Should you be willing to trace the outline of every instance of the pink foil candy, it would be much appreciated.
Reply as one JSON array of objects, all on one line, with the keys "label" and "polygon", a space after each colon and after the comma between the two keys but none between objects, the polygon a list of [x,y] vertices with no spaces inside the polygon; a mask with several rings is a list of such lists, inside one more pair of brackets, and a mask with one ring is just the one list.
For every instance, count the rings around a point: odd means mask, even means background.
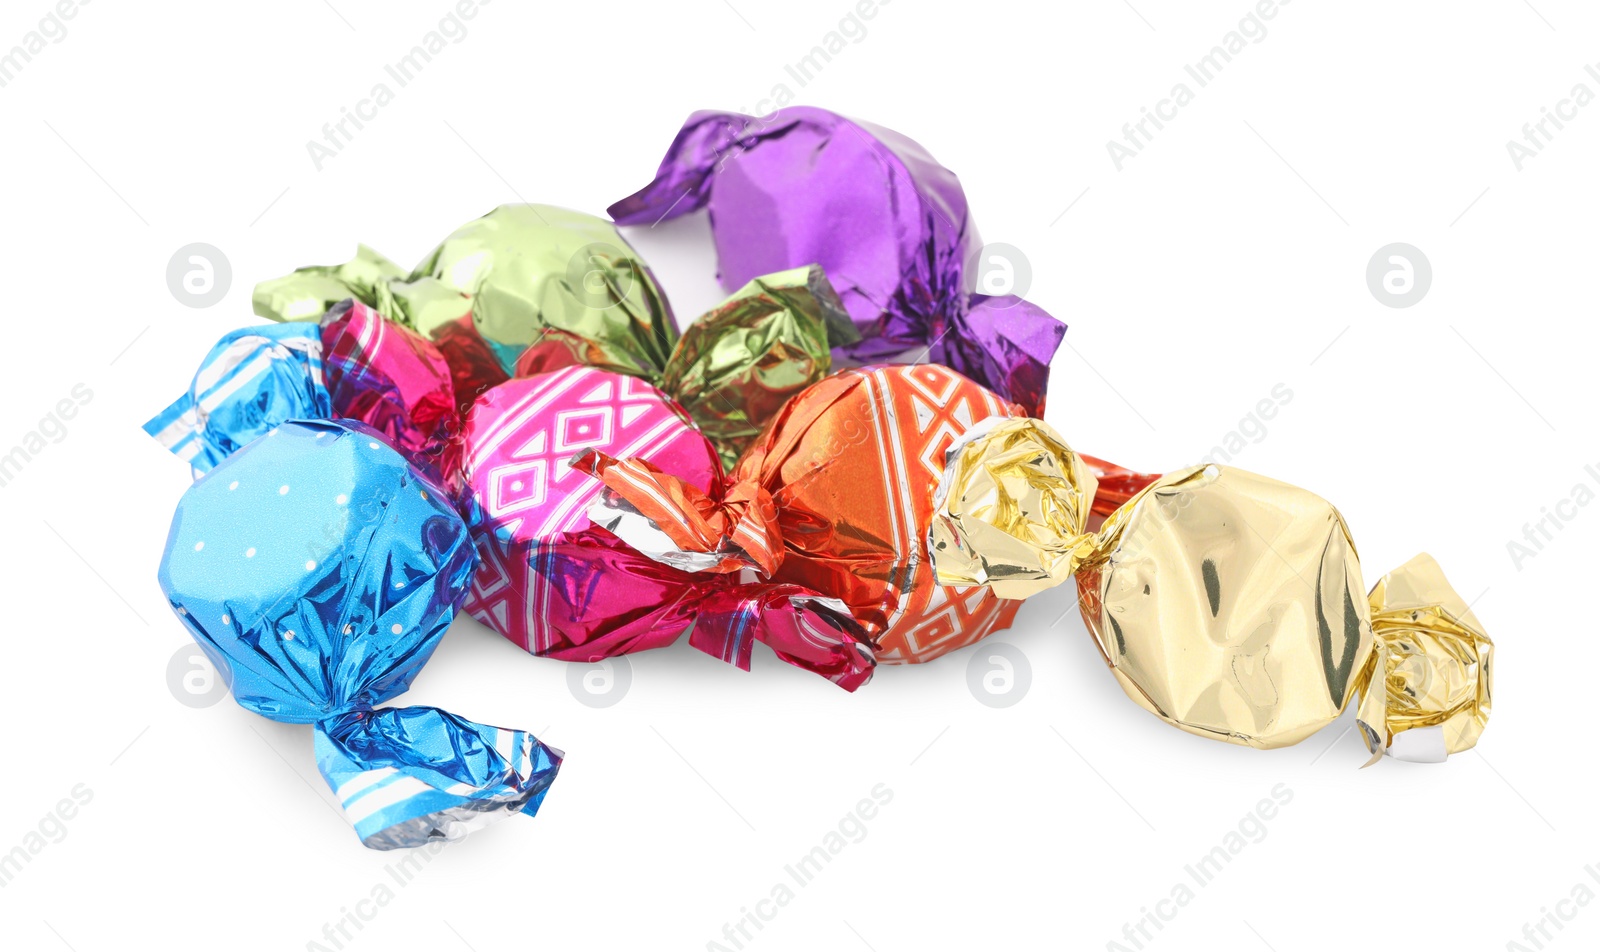
[{"label": "pink foil candy", "polygon": [[479,398],[463,430],[461,464],[467,520],[480,549],[480,566],[465,608],[473,617],[535,655],[585,662],[671,644],[692,628],[691,645],[747,669],[754,640],[768,643],[784,661],[812,670],[851,690],[870,678],[873,662],[869,639],[842,604],[800,586],[742,581],[738,575],[695,575],[646,556],[589,520],[588,510],[602,495],[601,481],[568,465],[575,455],[590,451],[643,460],[706,492],[721,485],[723,477],[715,451],[672,400],[641,379],[586,367],[570,367],[498,385]]},{"label": "pink foil candy", "polygon": [[435,344],[353,299],[336,304],[321,320],[321,334],[324,352],[324,379],[331,398],[334,417],[361,421],[380,431],[400,453],[434,479],[449,485],[454,471],[454,455],[461,422],[449,365]]}]

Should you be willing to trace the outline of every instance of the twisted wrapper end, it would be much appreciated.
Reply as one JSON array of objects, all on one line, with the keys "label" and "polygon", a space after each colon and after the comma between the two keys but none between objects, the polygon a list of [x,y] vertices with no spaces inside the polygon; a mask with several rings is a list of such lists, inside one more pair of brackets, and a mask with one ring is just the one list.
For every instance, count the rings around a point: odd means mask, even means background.
[{"label": "twisted wrapper end", "polygon": [[144,425],[143,430],[193,468],[198,475],[209,471],[251,442],[293,418],[323,419],[331,414],[330,394],[324,379],[324,348],[318,327],[312,323],[243,328],[223,336],[204,359],[188,391]]},{"label": "twisted wrapper end", "polygon": [[589,511],[590,520],[608,529],[647,556],[685,571],[723,574],[752,569],[766,577],[775,572],[783,556],[775,502],[766,490],[750,479],[733,483],[715,500],[695,486],[642,459],[619,460],[593,449],[574,456],[570,467],[601,479],[606,489]]},{"label": "twisted wrapper end", "polygon": [[784,551],[776,504],[766,489],[752,479],[717,488],[715,497],[641,459],[620,460],[590,449],[572,458],[571,467],[601,479],[605,489],[589,511],[590,519],[648,558],[712,581],[685,579],[685,597],[693,600],[692,646],[748,671],[755,641],[768,645],[782,661],[823,676],[850,692],[871,679],[879,646],[843,602],[800,585],[764,581],[779,569]]},{"label": "twisted wrapper end", "polygon": [[1000,598],[1024,599],[1069,579],[1096,550],[1096,537],[1085,532],[1098,482],[1087,465],[1050,426],[1038,419],[993,417],[978,422],[946,450],[946,468],[936,491],[928,545],[939,584],[949,586],[987,586]]},{"label": "twisted wrapper end", "polygon": [[1450,585],[1435,560],[1422,553],[1381,579],[1369,594],[1374,651],[1370,659],[1356,722],[1372,756],[1367,767],[1386,755],[1412,762],[1437,762],[1474,746],[1491,713],[1493,644],[1466,604]]},{"label": "twisted wrapper end", "polygon": [[400,325],[431,337],[437,329],[471,312],[471,301],[467,296],[427,275],[411,275],[387,257],[362,244],[353,259],[338,265],[313,265],[297,269],[287,275],[257,283],[251,301],[256,315],[278,322],[317,321],[342,301],[353,298]]},{"label": "twisted wrapper end", "polygon": [[318,767],[365,847],[383,850],[414,847],[436,840],[455,840],[503,818],[520,813],[535,814],[561,766],[563,754],[527,732],[481,725],[430,706],[355,711],[335,716],[315,725],[315,745]]},{"label": "twisted wrapper end", "polygon": [[695,607],[696,623],[689,640],[694,647],[748,672],[754,641],[768,645],[782,661],[820,675],[851,693],[869,680],[875,669],[877,645],[843,602],[793,584],[752,583],[715,589],[699,600]]}]

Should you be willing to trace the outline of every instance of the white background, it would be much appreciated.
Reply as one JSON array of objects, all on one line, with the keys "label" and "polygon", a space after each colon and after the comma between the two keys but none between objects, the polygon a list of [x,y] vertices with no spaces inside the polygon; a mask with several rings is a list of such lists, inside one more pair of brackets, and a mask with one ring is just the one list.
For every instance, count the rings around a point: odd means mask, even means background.
[{"label": "white background", "polygon": [[[0,946],[97,952],[142,944],[165,949],[302,949],[344,918],[353,949],[704,948],[759,901],[879,783],[894,799],[745,949],[1103,948],[1161,899],[1279,783],[1294,798],[1149,944],[1150,949],[1503,948],[1548,911],[1576,916],[1545,947],[1593,948],[1600,911],[1566,902],[1600,856],[1588,770],[1600,649],[1593,621],[1600,506],[1560,507],[1574,517],[1539,554],[1515,566],[1506,544],[1596,476],[1594,270],[1600,103],[1585,108],[1518,172],[1505,144],[1562,99],[1600,57],[1600,13],[1577,1],[1291,4],[1120,173],[1105,150],[1252,8],[1246,1],[1041,4],[894,1],[804,89],[786,71],[853,9],[847,0],[491,5],[320,172],[305,147],[452,9],[447,0],[124,4],[97,0],[0,92],[4,363],[0,453],[21,442],[77,383],[94,397],[0,493],[5,553],[0,854],[21,843],[78,783],[94,797],[0,892]],[[188,472],[138,428],[180,391],[217,335],[251,322],[251,285],[304,264],[343,261],[362,240],[409,265],[454,227],[505,201],[553,202],[596,213],[646,183],[680,122],[696,107],[757,110],[779,82],[814,103],[909,134],[960,175],[985,239],[1023,248],[1034,273],[1028,296],[1072,325],[1052,379],[1049,419],[1083,450],[1160,471],[1204,457],[1280,382],[1294,397],[1233,462],[1330,497],[1349,520],[1371,581],[1423,549],[1434,554],[1497,641],[1496,710],[1479,749],[1433,767],[1386,762],[1369,770],[1348,718],[1298,747],[1267,753],[1205,741],[1165,726],[1122,696],[1061,589],[1025,606],[1013,630],[994,636],[1026,657],[1030,685],[1014,707],[987,707],[967,687],[974,648],[921,667],[887,669],[855,696],[760,653],[747,675],[682,645],[632,658],[631,689],[609,709],[582,704],[562,663],[532,658],[463,618],[405,700],[536,731],[570,756],[537,819],[515,818],[441,851],[403,888],[384,871],[400,857],[361,849],[314,770],[310,729],[271,723],[224,702],[193,710],[168,690],[167,664],[186,639],[154,584],[159,550]],[[686,320],[719,298],[703,219],[633,237]],[[1412,308],[1381,306],[1363,276],[1374,250],[1402,240],[1432,260],[1433,288]],[[234,278],[221,304],[193,310],[167,290],[168,258],[191,241],[222,248]],[[0,52],[35,28],[48,0],[8,0],[0,12]],[[380,882],[394,889],[387,906],[365,903]]]}]

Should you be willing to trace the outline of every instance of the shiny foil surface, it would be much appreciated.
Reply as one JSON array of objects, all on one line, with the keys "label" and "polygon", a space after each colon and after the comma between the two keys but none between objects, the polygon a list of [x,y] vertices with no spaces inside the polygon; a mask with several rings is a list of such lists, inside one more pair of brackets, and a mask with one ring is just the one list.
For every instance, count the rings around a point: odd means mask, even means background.
[{"label": "shiny foil surface", "polygon": [[1160,717],[1192,733],[1263,749],[1294,744],[1335,720],[1355,694],[1372,642],[1359,563],[1346,525],[1332,505],[1305,490],[1229,467],[1203,466],[1170,473],[1106,521],[1099,553],[1078,573],[1079,599],[1085,621],[1128,696]]},{"label": "shiny foil surface", "polygon": [[1036,415],[1042,414],[1050,359],[1062,340],[1066,325],[1017,297],[977,295],[973,262],[982,247],[958,179],[915,142],[895,132],[812,107],[788,107],[763,118],[710,110],[693,114],[677,134],[650,185],[608,209],[618,224],[651,225],[704,208],[708,210],[723,287],[732,290],[764,274],[812,264],[821,265],[860,331],[861,341],[838,347],[835,365],[892,360],[943,363]]},{"label": "shiny foil surface", "polygon": [[376,310],[349,298],[333,306],[318,323],[300,322],[246,328],[225,335],[204,359],[188,392],[143,426],[146,431],[199,472],[205,472],[252,441],[290,420],[354,420],[375,427],[412,464],[437,481],[451,482],[455,469],[454,452],[461,421],[449,366],[441,350],[420,335],[379,315]]},{"label": "shiny foil surface", "polygon": [[860,339],[842,304],[820,268],[813,266],[756,278],[686,329],[668,362],[661,386],[683,407],[717,449],[725,466],[730,466],[791,397],[824,378],[832,370],[831,346]]},{"label": "shiny foil surface", "polygon": [[257,285],[252,296],[256,314],[277,321],[317,321],[338,302],[353,298],[400,325],[438,342],[455,375],[457,393],[467,401],[508,377],[525,348],[551,334],[584,355],[583,363],[647,376],[661,372],[677,335],[669,306],[649,270],[609,221],[551,205],[504,205],[452,232],[409,273],[364,245],[353,260],[339,265],[306,267]]},{"label": "shiny foil surface", "polygon": [[689,616],[677,608],[677,577],[660,577],[649,558],[590,542],[588,508],[601,491],[599,480],[568,465],[575,454],[592,449],[645,458],[693,484],[708,487],[720,472],[713,449],[673,403],[642,379],[587,367],[571,368],[509,381],[482,396],[464,428],[462,461],[465,487],[470,496],[468,520],[483,560],[465,608],[473,617],[532,653],[574,660],[599,660],[626,646],[653,647],[672,642],[688,628]]},{"label": "shiny foil surface", "polygon": [[365,846],[386,849],[457,837],[497,818],[537,809],[560,764],[561,754],[524,732],[481,725],[432,708],[376,709],[407,689],[448,628],[465,596],[475,563],[469,533],[444,492],[406,463],[376,431],[357,422],[286,422],[222,462],[186,491],[177,508],[159,570],[160,584],[179,619],[225,678],[240,706],[276,721],[314,724],[318,764]]},{"label": "shiny foil surface", "polygon": [[466,607],[475,618],[533,654],[584,662],[672,644],[689,631],[692,646],[748,670],[754,641],[766,643],[781,658],[852,690],[871,677],[872,659],[865,634],[842,604],[803,586],[747,581],[736,575],[701,575],[645,554],[589,518],[606,487],[599,478],[573,465],[574,457],[613,454],[649,464],[653,472],[704,495],[721,485],[722,473],[714,450],[674,402],[639,378],[584,366],[510,381],[483,396],[466,425],[463,453],[468,521],[483,558]]},{"label": "shiny foil surface", "polygon": [[1403,759],[1438,760],[1474,744],[1490,711],[1492,645],[1431,558],[1422,555],[1385,578],[1365,599],[1357,553],[1344,520],[1330,503],[1303,489],[1230,467],[1213,465],[1185,468],[1156,479],[1110,515],[1097,533],[1087,530],[1098,480],[1054,430],[1039,420],[993,419],[979,422],[950,446],[928,536],[940,581],[986,585],[1005,597],[1022,598],[1075,576],[1082,617],[1128,697],[1164,720],[1194,734],[1262,749],[1292,745],[1332,722],[1360,694],[1359,724],[1375,759],[1386,752]]},{"label": "shiny foil surface", "polygon": [[384,434],[388,442],[430,478],[446,484],[454,475],[454,452],[461,424],[450,368],[442,352],[426,338],[388,319],[362,303],[348,299],[333,306],[321,320],[321,335],[324,348],[324,376],[335,418],[362,421]]},{"label": "shiny foil surface", "polygon": [[142,427],[145,431],[199,473],[205,473],[249,443],[290,419],[325,419],[332,413],[330,396],[324,382],[323,343],[316,324],[282,324],[246,328],[224,335],[206,355],[186,392]]},{"label": "shiny foil surface", "polygon": [[[831,345],[858,338],[838,298],[820,268],[810,266],[757,278],[685,328],[661,372],[639,374],[675,400],[716,448],[725,466],[730,465],[789,397],[826,376],[831,367]],[[575,365],[603,365],[604,361],[589,351],[586,342],[552,331],[522,353],[514,372],[520,378]]]},{"label": "shiny foil surface", "polygon": [[928,544],[940,584],[969,586],[986,585],[1001,598],[1022,599],[1051,588],[1075,574],[1098,540],[1085,531],[1090,515],[1089,501],[1096,497],[1097,479],[1085,462],[1050,429],[1029,418],[990,417],[975,424],[945,450],[946,467],[960,476],[940,482],[935,492]]},{"label": "shiny foil surface", "polygon": [[1462,597],[1449,584],[1436,562],[1424,553],[1380,579],[1368,596],[1375,646],[1371,684],[1358,711],[1358,723],[1375,760],[1385,752],[1402,760],[1433,762],[1474,746],[1486,725],[1492,706],[1492,643]]},{"label": "shiny foil surface", "polygon": [[256,284],[251,298],[256,315],[280,322],[318,321],[339,302],[353,298],[375,309],[397,323],[429,336],[439,327],[470,312],[471,300],[458,290],[442,285],[427,275],[414,276],[370,247],[361,244],[354,259],[338,265],[302,267],[288,275]]},{"label": "shiny foil surface", "polygon": [[877,662],[912,663],[930,660],[1009,625],[1018,606],[983,588],[937,585],[925,543],[946,448],[979,419],[1021,410],[947,368],[925,364],[859,368],[835,373],[791,400],[736,465],[721,489],[708,493],[624,460],[601,466],[609,492],[595,515],[659,560],[713,574],[745,569],[763,578],[804,588],[844,603],[876,644]]},{"label": "shiny foil surface", "polygon": [[417,266],[412,278],[426,276],[471,298],[474,326],[509,373],[524,350],[549,332],[583,341],[589,365],[620,372],[646,374],[662,369],[678,334],[668,302],[648,268],[610,222],[582,213],[547,205],[505,205],[457,229]]}]

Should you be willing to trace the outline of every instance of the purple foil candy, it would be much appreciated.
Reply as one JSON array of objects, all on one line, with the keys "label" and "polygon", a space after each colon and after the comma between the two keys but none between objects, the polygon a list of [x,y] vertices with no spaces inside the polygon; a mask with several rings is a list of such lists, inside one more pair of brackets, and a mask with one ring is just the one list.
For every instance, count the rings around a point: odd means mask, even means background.
[{"label": "purple foil candy", "polygon": [[1036,414],[1041,414],[1050,360],[1064,335],[1065,324],[1018,298],[973,295],[977,276],[967,272],[983,248],[958,179],[915,142],[895,132],[812,107],[790,107],[760,119],[735,113],[704,111],[692,115],[675,138],[650,185],[608,209],[618,224],[652,224],[706,207],[719,259],[719,281],[730,291],[761,275],[811,264],[821,265],[862,334],[863,341],[834,351],[840,366],[893,359],[941,362]]}]

